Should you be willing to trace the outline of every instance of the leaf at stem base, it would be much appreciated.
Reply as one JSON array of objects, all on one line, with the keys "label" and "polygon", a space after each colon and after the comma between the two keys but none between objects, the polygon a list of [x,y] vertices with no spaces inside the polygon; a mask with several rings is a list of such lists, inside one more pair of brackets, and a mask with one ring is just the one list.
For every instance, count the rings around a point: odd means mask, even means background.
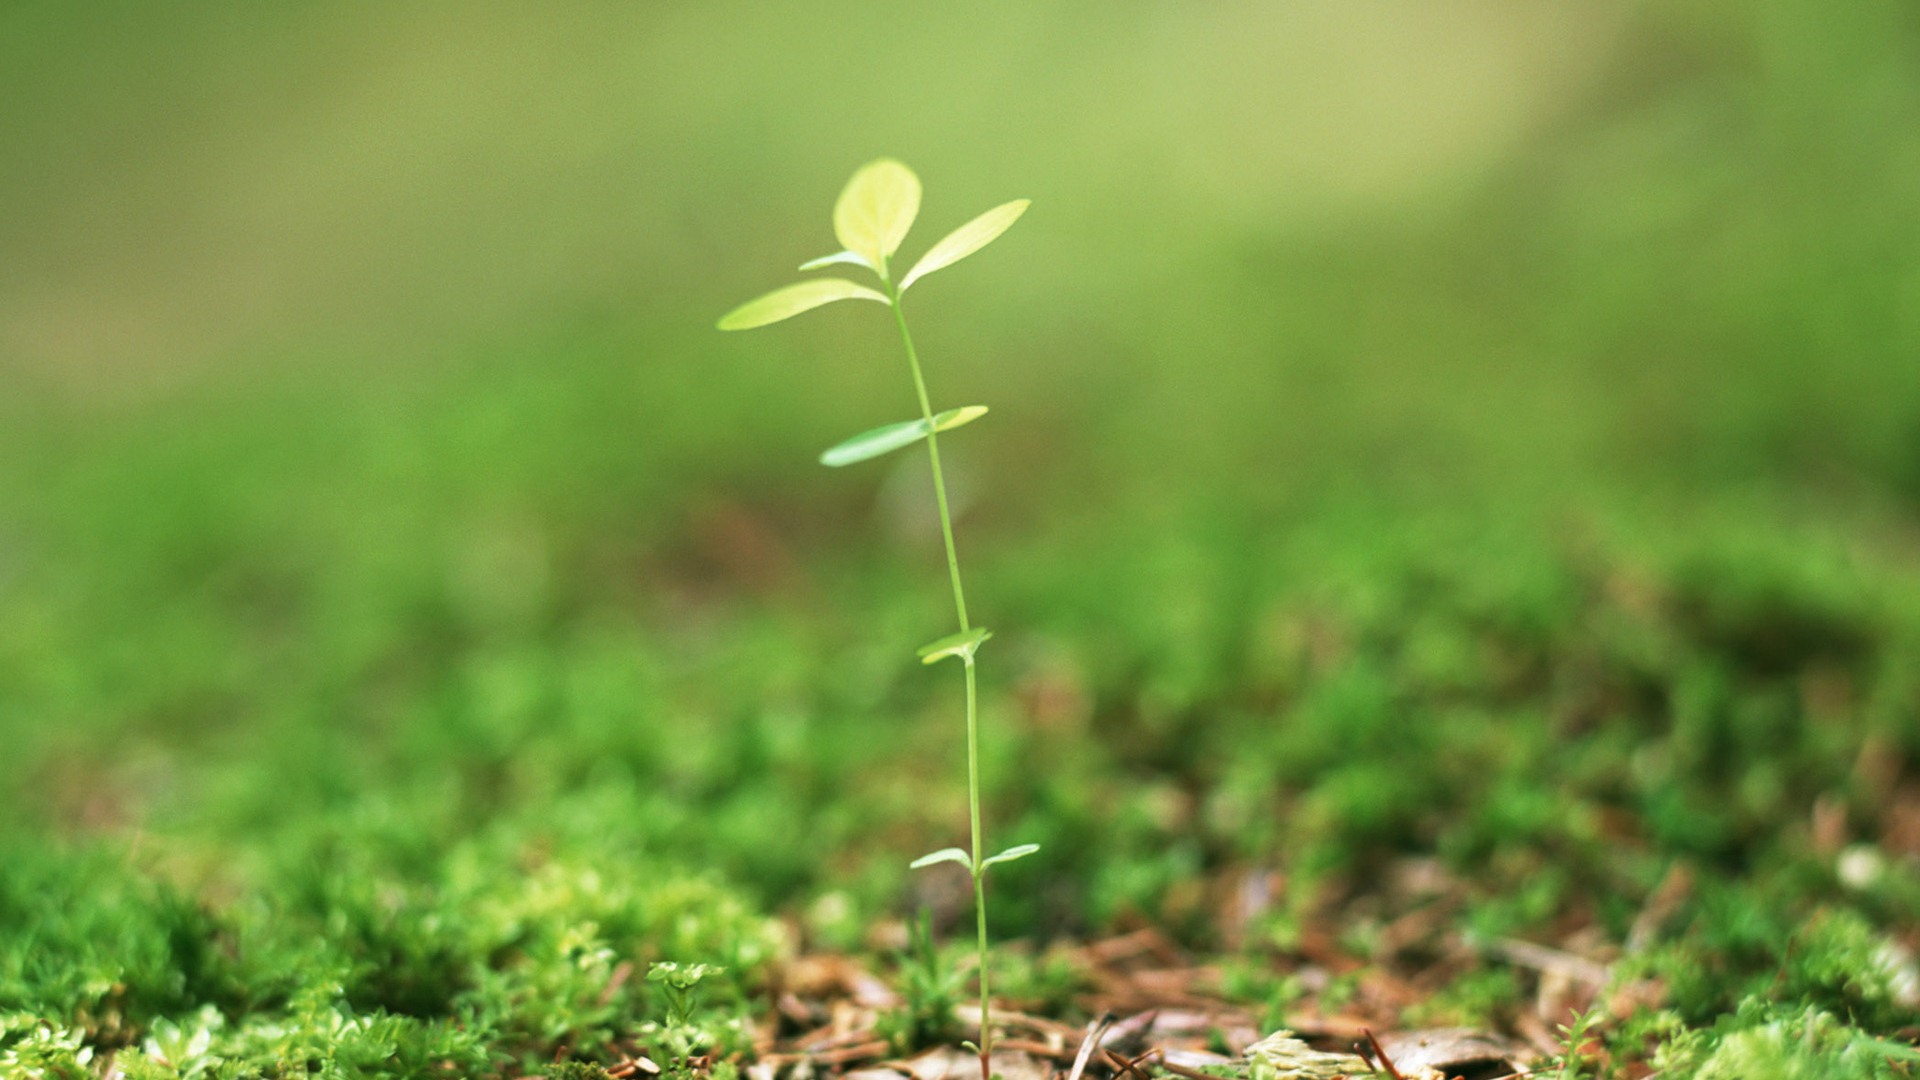
[{"label": "leaf at stem base", "polygon": [[1040,851],[1040,845],[1028,843],[1014,846],[981,861],[981,870],[984,871],[992,865],[1014,861]]},{"label": "leaf at stem base", "polygon": [[991,631],[984,627],[975,627],[969,630],[944,637],[920,648],[917,652],[923,663],[929,665],[949,656],[958,656],[971,665],[980,644],[992,636]]},{"label": "leaf at stem base", "polygon": [[957,847],[950,847],[923,856],[910,863],[910,869],[921,869],[944,862],[952,862],[957,863],[972,871],[972,861],[968,852]]}]

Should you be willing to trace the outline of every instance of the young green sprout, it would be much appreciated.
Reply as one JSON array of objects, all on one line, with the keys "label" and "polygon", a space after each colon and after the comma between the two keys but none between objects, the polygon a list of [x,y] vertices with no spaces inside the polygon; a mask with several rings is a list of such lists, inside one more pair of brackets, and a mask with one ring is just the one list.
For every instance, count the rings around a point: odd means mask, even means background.
[{"label": "young green sprout", "polygon": [[660,986],[666,999],[669,1024],[680,1028],[691,1026],[697,987],[706,977],[725,974],[725,967],[703,964],[695,964],[685,967],[675,962],[661,961],[650,965],[646,980]]},{"label": "young green sprout", "polygon": [[917,650],[922,662],[929,665],[949,657],[959,658],[964,671],[971,849],[947,848],[912,861],[914,870],[949,861],[968,869],[973,884],[979,960],[980,1038],[978,1046],[983,1080],[989,1080],[991,1040],[985,880],[990,867],[1035,853],[1039,846],[1025,843],[984,857],[980,796],[975,657],[991,632],[971,622],[966,604],[939,449],[938,435],[977,420],[989,410],[977,404],[935,413],[902,306],[902,297],[917,281],[982,249],[1012,225],[1028,207],[1028,200],[1015,200],[988,210],[938,241],[904,274],[896,277],[891,262],[918,214],[922,186],[913,172],[898,161],[882,158],[859,169],[844,188],[834,208],[833,227],[843,251],[802,264],[802,272],[839,264],[863,268],[876,276],[878,289],[840,278],[813,279],[787,286],[738,307],[718,320],[720,330],[739,330],[767,325],[838,300],[861,299],[888,305],[899,332],[919,405],[920,418],[878,427],[837,444],[820,455],[822,464],[839,468],[926,441],[959,630]]},{"label": "young green sprout", "polygon": [[688,1059],[694,1055],[707,1052],[715,1043],[715,1033],[695,1021],[694,1015],[702,980],[725,974],[727,968],[705,964],[681,965],[675,962],[664,961],[651,964],[646,981],[659,986],[666,1008],[665,1025],[647,1024],[641,1026],[641,1034],[665,1059],[668,1078],[683,1078],[698,1074],[702,1071],[687,1066]]}]

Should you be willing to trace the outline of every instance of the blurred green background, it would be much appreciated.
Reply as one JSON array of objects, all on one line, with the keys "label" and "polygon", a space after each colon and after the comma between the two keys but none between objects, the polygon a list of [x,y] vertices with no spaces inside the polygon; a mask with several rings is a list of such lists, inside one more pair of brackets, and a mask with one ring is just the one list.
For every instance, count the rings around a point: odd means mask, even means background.
[{"label": "blurred green background", "polygon": [[[812,444],[902,398],[886,338],[849,314],[771,338],[729,343],[703,334],[714,312],[827,242],[824,209],[853,165],[884,152],[911,162],[929,180],[922,242],[1009,192],[1034,197],[1041,212],[994,268],[954,277],[925,311],[947,394],[1020,410],[997,441],[1046,440],[1044,485],[1059,475],[1189,488],[1247,473],[1250,487],[1297,486],[1374,467],[1427,488],[1525,474],[1545,485],[1597,473],[1718,485],[1742,480],[1864,475],[1912,495],[1916,479],[1913,13],[1897,2],[1834,13],[1816,6],[1470,4],[1408,11],[1339,4],[1216,5],[1201,13],[1143,5],[1016,4],[961,13],[854,5],[767,12],[757,5],[331,5],[265,13],[249,5],[8,5],[0,345],[18,379],[99,408],[297,380],[316,394],[391,399],[460,380],[481,354],[562,396],[582,365],[548,355],[584,340],[625,355],[635,470],[674,473],[676,484],[722,450],[748,463],[779,459],[743,430]],[[671,455],[672,469],[645,470],[639,454]]]},{"label": "blurred green background", "polygon": [[[838,473],[812,464],[820,447],[914,410],[890,328],[865,305],[841,305],[750,336],[714,333],[714,317],[831,249],[831,200],[859,163],[896,155],[927,183],[910,254],[990,204],[1030,196],[1034,209],[996,246],[917,289],[913,314],[937,405],[992,405],[950,448],[973,604],[998,634],[985,659],[992,811],[1008,838],[1050,845],[1006,878],[1003,931],[1077,934],[1151,919],[1206,945],[1288,944],[1297,912],[1221,915],[1222,881],[1282,871],[1294,897],[1367,895],[1393,858],[1440,856],[1482,890],[1488,931],[1545,934],[1596,920],[1615,941],[1676,857],[1744,876],[1809,857],[1827,868],[1750,902],[1785,926],[1839,894],[1811,808],[1837,805],[1843,836],[1906,861],[1861,917],[1911,944],[1920,840],[1892,810],[1920,772],[1920,10],[1909,3],[1288,3],[75,5],[16,0],[0,10],[0,814],[13,850],[12,910],[110,876],[331,927],[357,870],[460,918],[529,865],[713,875],[755,911],[837,910],[808,924],[824,944],[858,943],[864,921],[959,901],[898,866],[963,829],[954,687],[910,661],[946,618],[925,468],[909,455]],[[428,1015],[487,981],[450,962],[400,989],[348,981],[355,1002]],[[286,999],[232,974],[255,998],[175,979],[129,1016]],[[374,889],[367,942],[412,909]],[[351,970],[407,967],[372,944]],[[1737,1001],[1704,990],[1694,1020]]]}]

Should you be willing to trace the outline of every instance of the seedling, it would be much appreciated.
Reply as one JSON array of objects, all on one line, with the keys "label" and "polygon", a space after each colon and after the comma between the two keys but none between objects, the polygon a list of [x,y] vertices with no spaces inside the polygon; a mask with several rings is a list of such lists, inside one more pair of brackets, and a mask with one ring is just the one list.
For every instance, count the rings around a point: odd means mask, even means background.
[{"label": "seedling", "polygon": [[676,1029],[693,1027],[693,1011],[697,997],[697,987],[706,977],[724,974],[726,968],[704,964],[695,964],[684,967],[674,962],[662,961],[650,965],[646,980],[661,987],[667,1008],[668,1024]]},{"label": "seedling", "polygon": [[857,298],[888,305],[900,335],[920,410],[920,418],[881,426],[847,439],[824,452],[819,459],[830,468],[846,466],[926,441],[959,630],[918,649],[922,663],[933,664],[950,657],[960,659],[964,672],[971,849],[947,848],[912,861],[914,870],[949,861],[967,868],[973,883],[979,960],[980,1040],[978,1047],[983,1080],[988,1080],[991,1045],[987,921],[985,882],[989,868],[1036,852],[1039,846],[1025,843],[985,857],[980,798],[976,674],[977,652],[992,633],[969,620],[939,449],[939,436],[985,416],[988,407],[976,405],[935,412],[902,305],[903,294],[919,280],[980,250],[1008,229],[1028,208],[1028,200],[1014,200],[988,210],[938,241],[903,275],[895,278],[892,260],[917,217],[922,189],[917,175],[898,161],[882,158],[859,169],[844,188],[834,208],[833,227],[843,251],[801,264],[802,272],[839,264],[866,269],[876,277],[879,289],[841,278],[812,279],[782,288],[734,309],[718,321],[722,331],[765,326],[832,302]]},{"label": "seedling", "polygon": [[659,986],[666,1008],[665,1025],[643,1025],[642,1034],[659,1043],[658,1048],[666,1052],[670,1072],[675,1075],[685,1075],[696,1071],[685,1067],[686,1062],[712,1046],[715,1041],[714,1033],[696,1022],[694,1014],[699,992],[698,988],[703,979],[724,974],[726,968],[704,964],[682,965],[672,962],[656,962],[650,966],[646,981]]},{"label": "seedling", "polygon": [[1587,1063],[1588,1044],[1594,1030],[1602,1019],[1601,1008],[1597,1005],[1574,1016],[1571,1023],[1557,1025],[1563,1044],[1563,1051],[1558,1058],[1557,1080],[1580,1080],[1584,1073],[1583,1065]]},{"label": "seedling", "polygon": [[964,992],[963,975],[936,946],[929,917],[923,912],[908,924],[909,941],[899,957],[900,986],[902,1001],[898,1008],[882,1016],[880,1028],[898,1052],[904,1054],[922,1046],[948,1041],[955,1036],[957,1006]]}]

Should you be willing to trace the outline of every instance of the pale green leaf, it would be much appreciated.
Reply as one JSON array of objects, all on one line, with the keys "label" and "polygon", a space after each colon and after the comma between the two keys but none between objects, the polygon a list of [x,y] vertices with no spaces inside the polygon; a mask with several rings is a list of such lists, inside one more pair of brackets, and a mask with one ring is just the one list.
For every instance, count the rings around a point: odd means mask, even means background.
[{"label": "pale green leaf", "polygon": [[[821,454],[819,461],[828,467],[841,467],[876,457],[912,444],[926,437],[929,429],[926,419],[884,425],[859,434],[837,444]],[[959,427],[988,413],[986,406],[968,406],[943,412],[934,416],[932,430],[937,432]]]},{"label": "pale green leaf", "polygon": [[953,231],[930,248],[901,280],[899,288],[903,292],[921,277],[950,265],[982,249],[1006,231],[1028,208],[1031,200],[1021,199],[996,206]]},{"label": "pale green leaf", "polygon": [[1007,849],[982,861],[981,866],[982,871],[995,864],[1010,862],[1035,853],[1040,850],[1040,846],[1036,844],[1021,844]]},{"label": "pale green leaf", "polygon": [[647,981],[666,984],[682,990],[691,988],[710,975],[716,976],[726,973],[726,967],[704,964],[693,964],[683,968],[680,964],[668,961],[652,963],[647,974]]},{"label": "pale green leaf", "polygon": [[884,425],[856,435],[832,447],[820,455],[821,464],[831,467],[841,467],[876,457],[911,444],[925,438],[928,428],[925,419]]},{"label": "pale green leaf", "polygon": [[934,431],[943,432],[963,426],[987,414],[989,410],[987,406],[975,405],[945,411],[934,416]]},{"label": "pale green leaf", "polygon": [[944,862],[955,862],[972,871],[972,861],[968,851],[955,847],[951,847],[922,856],[910,863],[910,869],[921,869]]},{"label": "pale green leaf", "polygon": [[757,298],[730,311],[718,321],[718,328],[724,331],[747,329],[775,323],[820,306],[840,300],[856,298],[888,303],[887,297],[873,289],[843,279],[823,278],[794,284]]},{"label": "pale green leaf", "polygon": [[844,248],[865,258],[871,267],[880,268],[897,249],[909,230],[918,212],[921,194],[920,182],[911,170],[896,160],[883,158],[864,166],[855,173],[841,193],[834,209],[834,232]]},{"label": "pale green leaf", "polygon": [[970,664],[980,644],[992,636],[990,631],[983,627],[975,627],[969,630],[947,636],[920,648],[917,653],[924,664],[932,664],[948,656],[959,656]]},{"label": "pale green leaf", "polygon": [[802,264],[797,268],[801,271],[809,271],[837,264],[849,264],[874,269],[867,259],[859,254],[851,251],[843,251],[814,259]]}]

